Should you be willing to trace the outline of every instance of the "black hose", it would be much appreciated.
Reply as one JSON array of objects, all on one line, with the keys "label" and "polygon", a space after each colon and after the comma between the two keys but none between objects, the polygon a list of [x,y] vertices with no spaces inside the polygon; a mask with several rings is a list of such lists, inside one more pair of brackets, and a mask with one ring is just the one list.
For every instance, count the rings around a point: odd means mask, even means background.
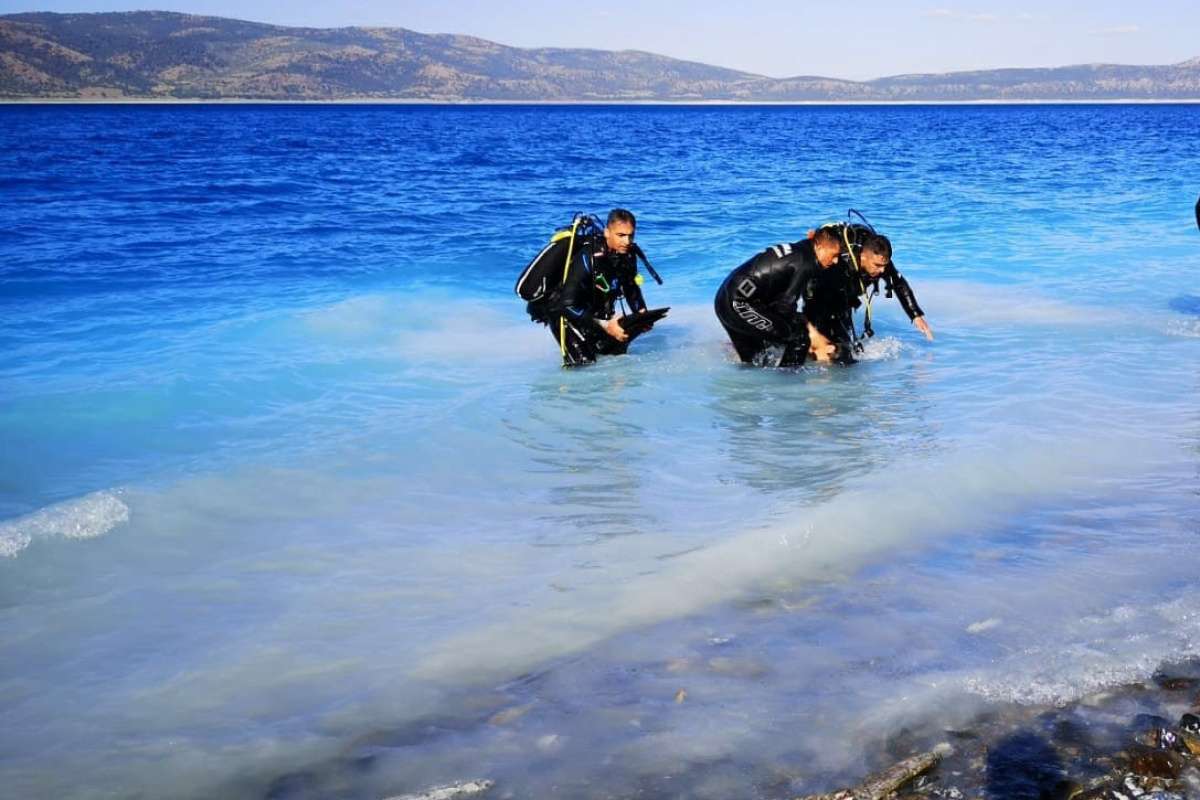
[{"label": "black hose", "polygon": [[647,259],[644,253],[638,244],[634,243],[630,246],[633,252],[642,262],[645,266],[647,270],[653,278],[659,285],[663,285],[663,281]]}]

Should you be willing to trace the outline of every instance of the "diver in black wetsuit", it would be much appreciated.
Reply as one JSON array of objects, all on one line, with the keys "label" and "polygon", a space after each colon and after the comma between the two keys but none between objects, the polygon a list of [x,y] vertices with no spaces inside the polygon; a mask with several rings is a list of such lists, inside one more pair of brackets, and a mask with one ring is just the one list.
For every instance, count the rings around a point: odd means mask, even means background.
[{"label": "diver in black wetsuit", "polygon": [[620,324],[616,309],[617,302],[627,303],[631,312],[641,312],[647,309],[640,286],[635,251],[636,218],[627,210],[618,208],[611,211],[601,234],[566,235],[551,242],[531,263],[523,275],[538,274],[543,258],[560,276],[570,251],[571,262],[561,285],[547,293],[544,300],[529,303],[528,309],[533,320],[547,324],[562,354],[565,367],[594,363],[597,356],[626,353],[630,337]]},{"label": "diver in black wetsuit", "polygon": [[811,332],[814,352],[821,361],[824,353],[837,352],[843,360],[852,360],[851,349],[857,340],[851,314],[866,301],[865,335],[872,336],[870,305],[882,282],[887,297],[896,296],[908,317],[929,341],[934,339],[933,334],[909,284],[892,262],[892,249],[889,239],[862,225],[838,224],[821,229],[836,231],[844,243],[837,267],[821,274],[805,306],[805,313],[815,330]]},{"label": "diver in black wetsuit", "polygon": [[[788,244],[779,244],[768,248],[733,270],[718,290],[714,303],[716,313],[743,362],[765,366],[799,366],[809,356],[811,327],[803,314],[798,313],[797,304],[812,297],[819,276],[838,260],[842,244],[835,231],[822,228],[812,238]],[[775,346],[784,346],[783,355],[777,363],[767,364],[767,352]]]}]

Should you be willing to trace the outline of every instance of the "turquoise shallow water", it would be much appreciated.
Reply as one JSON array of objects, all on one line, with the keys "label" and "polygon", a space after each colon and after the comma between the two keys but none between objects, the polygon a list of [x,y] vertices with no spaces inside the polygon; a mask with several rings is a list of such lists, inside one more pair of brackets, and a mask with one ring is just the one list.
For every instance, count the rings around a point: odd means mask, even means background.
[{"label": "turquoise shallow water", "polygon": [[[467,777],[492,777],[514,796],[779,796],[826,788],[863,772],[862,745],[920,720],[950,720],[991,702],[1058,702],[1132,678],[1200,648],[1196,500],[1199,235],[1191,213],[1200,185],[1196,106],[564,108],[314,107],[8,107],[0,110],[0,781],[29,796],[381,797]],[[865,362],[850,368],[765,372],[736,367],[709,305],[719,279],[756,250],[843,214],[853,205],[889,234],[938,338],[926,344],[886,299]],[[521,267],[574,210],[634,209],[640,242],[668,283],[646,293],[673,313],[626,356],[562,372],[549,335],[528,323],[510,288]]]}]

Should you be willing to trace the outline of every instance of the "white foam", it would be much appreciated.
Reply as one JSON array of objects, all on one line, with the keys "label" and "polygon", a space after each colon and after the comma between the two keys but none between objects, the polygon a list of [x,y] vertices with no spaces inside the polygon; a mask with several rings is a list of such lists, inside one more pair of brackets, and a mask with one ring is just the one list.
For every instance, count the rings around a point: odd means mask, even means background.
[{"label": "white foam", "polygon": [[[986,664],[935,677],[935,683],[995,702],[1060,706],[1112,687],[1144,681],[1159,665],[1183,654],[1195,653],[1200,645],[1200,592],[1188,590],[1170,601],[1141,605],[1117,604],[1091,614],[1079,614],[1077,609],[1094,599],[1083,588],[1105,563],[1100,559],[1077,575],[1059,574],[1054,586],[1026,586],[1012,596],[1020,598],[1023,625],[1013,625],[998,637],[1007,654]],[[1058,605],[1057,615],[1047,618],[1040,609]],[[1040,635],[1030,635],[1029,630],[1040,629]]]},{"label": "white foam", "polygon": [[966,631],[972,634],[979,634],[1001,625],[1001,620],[996,618],[990,618],[985,620],[973,623],[967,626]]},{"label": "white foam", "polygon": [[130,509],[119,497],[120,491],[99,491],[85,496],[46,507],[30,514],[0,523],[0,557],[14,557],[31,544],[35,538],[61,537],[73,539],[84,539],[102,536],[130,519]]},{"label": "white foam", "polygon": [[1187,338],[1200,338],[1200,319],[1191,318],[1171,319],[1167,324],[1167,331],[1168,335]]},{"label": "white foam", "polygon": [[862,352],[856,355],[857,360],[867,361],[893,360],[898,358],[904,347],[903,343],[896,337],[881,337],[866,340]]}]

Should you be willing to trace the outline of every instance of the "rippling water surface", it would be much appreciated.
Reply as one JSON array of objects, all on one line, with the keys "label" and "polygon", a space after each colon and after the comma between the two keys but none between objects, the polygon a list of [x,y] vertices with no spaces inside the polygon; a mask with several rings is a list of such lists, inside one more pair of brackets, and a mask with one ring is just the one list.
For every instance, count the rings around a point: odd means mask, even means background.
[{"label": "rippling water surface", "polygon": [[[915,724],[948,724],[994,702],[1059,702],[1150,673],[1162,660],[1200,653],[1198,509],[1200,240],[1191,212],[1200,184],[1197,106],[668,108],[316,106],[0,107],[0,783],[22,797],[383,797],[467,778],[493,778],[508,796],[779,797],[827,789],[863,774],[865,746]],[[760,371],[738,367],[710,308],[722,276],[757,250],[844,214],[853,205],[889,234],[938,338],[927,344],[886,299],[864,362],[849,368]],[[563,372],[550,336],[528,322],[510,290],[519,270],[574,210],[637,212],[639,240],[667,283],[646,293],[673,313],[626,356]]]}]

